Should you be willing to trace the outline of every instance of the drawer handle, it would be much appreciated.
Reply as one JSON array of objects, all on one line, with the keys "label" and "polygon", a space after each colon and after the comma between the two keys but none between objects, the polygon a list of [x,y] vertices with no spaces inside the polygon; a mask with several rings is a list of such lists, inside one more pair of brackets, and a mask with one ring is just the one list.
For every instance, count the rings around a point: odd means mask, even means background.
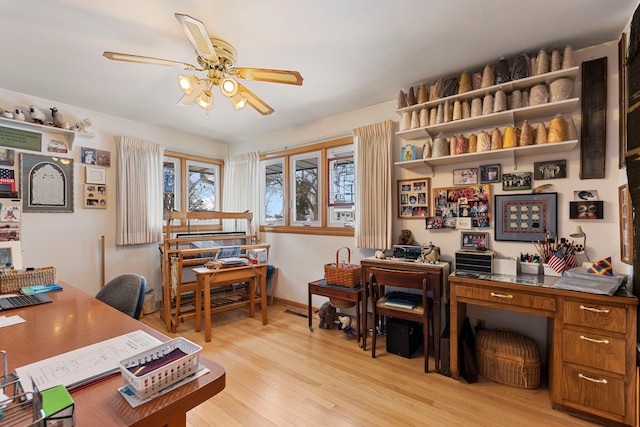
[{"label": "drawer handle", "polygon": [[592,307],[588,307],[583,305],[580,305],[580,309],[594,312],[599,313],[603,313],[607,314],[611,311],[608,309],[600,309]]},{"label": "drawer handle", "polygon": [[597,379],[586,376],[580,373],[578,375],[579,378],[587,380],[591,382],[603,384],[607,384],[609,382],[605,379]]},{"label": "drawer handle", "polygon": [[583,334],[582,336],[581,334],[580,339],[595,343],[602,344],[609,344],[609,340],[607,339],[601,339],[601,340],[585,337]]},{"label": "drawer handle", "polygon": [[509,299],[513,299],[513,295],[498,294],[498,293],[491,292],[490,296],[491,295],[493,297]]}]

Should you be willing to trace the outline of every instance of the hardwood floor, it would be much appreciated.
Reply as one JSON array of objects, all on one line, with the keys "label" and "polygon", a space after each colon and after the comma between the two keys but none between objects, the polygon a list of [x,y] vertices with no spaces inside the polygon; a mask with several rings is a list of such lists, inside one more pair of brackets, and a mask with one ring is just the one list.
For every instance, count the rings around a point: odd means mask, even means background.
[{"label": "hardwood floor", "polygon": [[369,351],[363,351],[353,338],[336,329],[330,330],[317,329],[317,314],[313,318],[314,332],[309,331],[307,318],[292,314],[283,305],[269,306],[269,325],[262,325],[258,308],[255,318],[248,318],[246,308],[213,315],[212,342],[204,343],[204,334],[193,332],[193,321],[182,324],[176,334],[168,333],[157,313],[143,317],[142,321],[169,336],[182,336],[203,346],[203,355],[221,364],[227,371],[226,390],[187,413],[187,422],[190,427],[219,426],[434,426],[591,426],[595,424],[552,409],[547,389],[526,390],[494,383],[482,378],[476,384],[468,384],[433,372],[423,373],[423,358],[420,350],[410,359],[386,353],[384,336],[378,340],[377,357],[372,359],[368,340]]}]

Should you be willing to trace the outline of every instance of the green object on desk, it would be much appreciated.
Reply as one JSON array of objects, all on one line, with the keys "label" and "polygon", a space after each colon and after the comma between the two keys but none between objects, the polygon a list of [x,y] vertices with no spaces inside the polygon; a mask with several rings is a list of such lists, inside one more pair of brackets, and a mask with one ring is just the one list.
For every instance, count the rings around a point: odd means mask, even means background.
[{"label": "green object on desk", "polygon": [[55,291],[59,291],[63,289],[60,285],[56,284],[49,284],[45,285],[24,286],[20,288],[20,293],[24,295],[30,295]]},{"label": "green object on desk", "polygon": [[63,426],[65,427],[74,425],[74,402],[64,385],[60,385],[41,391],[42,405],[45,417],[45,425]]}]

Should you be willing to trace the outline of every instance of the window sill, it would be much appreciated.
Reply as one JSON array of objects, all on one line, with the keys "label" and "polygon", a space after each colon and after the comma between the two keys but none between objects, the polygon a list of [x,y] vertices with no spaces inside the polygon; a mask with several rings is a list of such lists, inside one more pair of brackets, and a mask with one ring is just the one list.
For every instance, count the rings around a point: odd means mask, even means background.
[{"label": "window sill", "polygon": [[321,235],[348,236],[354,236],[354,227],[324,227],[302,226],[274,226],[260,225],[260,231],[263,232],[296,234]]}]

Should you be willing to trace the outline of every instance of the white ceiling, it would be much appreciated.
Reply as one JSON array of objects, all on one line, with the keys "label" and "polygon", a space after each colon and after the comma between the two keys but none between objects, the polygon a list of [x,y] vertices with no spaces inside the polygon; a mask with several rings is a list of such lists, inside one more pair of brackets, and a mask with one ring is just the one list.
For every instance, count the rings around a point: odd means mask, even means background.
[{"label": "white ceiling", "polygon": [[[198,0],[121,0],[99,1],[75,0],[3,0],[0,4],[0,26],[3,36],[0,45],[0,87],[10,90],[206,137],[220,142],[233,143],[251,139],[259,135],[396,99],[399,89],[429,79],[476,70],[504,55],[511,58],[521,53],[535,54],[542,47],[571,45],[576,49],[617,39],[636,8],[640,0],[319,0],[240,0],[234,1]],[[104,50],[195,63],[195,52],[173,14],[179,11],[202,21],[211,35],[226,40],[238,50],[237,66],[298,70],[305,80],[301,87],[253,81],[242,83],[276,110],[271,116],[262,116],[250,107],[235,112],[229,100],[214,90],[214,108],[208,113],[196,106],[179,108],[176,103],[182,94],[176,81],[181,69],[162,66],[111,61],[101,56]],[[11,109],[16,106],[4,105],[0,98],[0,107]]]}]

